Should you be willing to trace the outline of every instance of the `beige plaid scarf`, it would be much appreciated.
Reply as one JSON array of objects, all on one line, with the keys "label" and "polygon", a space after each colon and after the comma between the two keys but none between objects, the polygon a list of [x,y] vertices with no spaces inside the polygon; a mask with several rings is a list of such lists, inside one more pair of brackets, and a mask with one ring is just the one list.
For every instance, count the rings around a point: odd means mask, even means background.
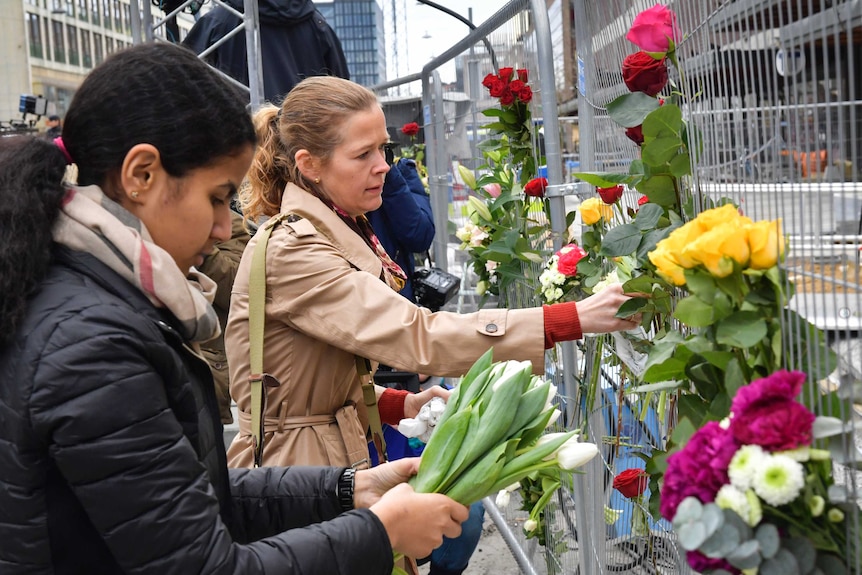
[{"label": "beige plaid scarf", "polygon": [[61,212],[53,231],[54,241],[75,250],[90,253],[144,293],[152,304],[158,308],[166,308],[179,320],[182,336],[193,342],[204,342],[218,336],[220,332],[217,316],[211,305],[217,284],[193,268],[188,277],[179,269],[171,256],[163,249],[154,243],[144,224],[136,217],[105,195],[98,186],[77,187],[69,186],[63,201]]}]

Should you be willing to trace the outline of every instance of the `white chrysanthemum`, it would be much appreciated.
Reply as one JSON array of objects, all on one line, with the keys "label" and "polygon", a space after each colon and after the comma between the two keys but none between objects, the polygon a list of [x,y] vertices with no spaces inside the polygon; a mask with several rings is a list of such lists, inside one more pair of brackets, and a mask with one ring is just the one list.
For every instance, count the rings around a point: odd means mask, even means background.
[{"label": "white chrysanthemum", "polygon": [[724,509],[729,509],[733,511],[749,524],[750,512],[750,508],[748,500],[744,492],[729,484],[721,486],[715,498],[715,504]]},{"label": "white chrysanthemum", "polygon": [[730,427],[730,419],[729,417],[725,417],[719,422],[719,426],[721,429],[728,430]]},{"label": "white chrysanthemum", "polygon": [[757,495],[769,505],[778,506],[791,502],[799,496],[804,485],[804,469],[801,464],[786,456],[780,455],[767,456],[765,461],[757,466],[753,479],[753,487]]},{"label": "white chrysanthemum", "polygon": [[753,489],[748,489],[745,493],[750,509],[749,522],[748,524],[753,527],[759,524],[763,517],[763,511],[761,501]]},{"label": "white chrysanthemum", "polygon": [[728,469],[728,474],[732,485],[743,492],[751,487],[755,471],[768,455],[759,445],[745,445],[738,449],[731,460]]},{"label": "white chrysanthemum", "polygon": [[545,290],[554,285],[552,280],[554,273],[552,270],[545,270],[540,274],[539,279],[540,284],[543,290]]},{"label": "white chrysanthemum", "polygon": [[814,495],[809,502],[809,508],[811,512],[812,517],[818,517],[823,514],[825,507],[825,501],[823,497],[818,495]]},{"label": "white chrysanthemum", "polygon": [[614,284],[621,283],[619,279],[618,274],[616,268],[603,279],[598,282],[593,288],[593,293],[598,293],[610,285]]}]

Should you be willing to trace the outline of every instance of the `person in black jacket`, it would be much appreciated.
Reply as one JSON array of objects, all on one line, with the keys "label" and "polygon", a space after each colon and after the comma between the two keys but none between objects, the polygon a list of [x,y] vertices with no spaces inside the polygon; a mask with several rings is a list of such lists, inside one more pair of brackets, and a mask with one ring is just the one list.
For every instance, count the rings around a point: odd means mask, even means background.
[{"label": "person in black jacket", "polygon": [[[327,74],[349,79],[348,66],[338,37],[311,0],[259,0],[258,6],[260,29],[261,55],[264,84],[264,98],[278,105],[286,95],[302,78]],[[222,6],[217,6],[199,18],[183,41],[184,45],[199,54],[222,38],[241,23],[241,19]],[[205,57],[207,62],[239,82],[249,85],[245,33],[239,33],[230,38]],[[244,9],[243,0],[225,0],[227,4],[242,14]]]},{"label": "person in black jacket", "polygon": [[[218,321],[208,299],[215,284],[195,270],[215,243],[230,235],[229,202],[250,165],[256,137],[240,94],[187,50],[169,44],[149,44],[118,52],[93,71],[76,93],[67,113],[63,136],[55,142],[29,135],[0,139],[0,435],[0,573],[56,574],[187,573],[225,574],[264,573],[390,574],[394,550],[418,556],[439,545],[443,536],[457,536],[468,509],[440,494],[416,494],[404,481],[418,468],[416,459],[356,472],[342,468],[263,468],[227,470],[212,376],[196,345],[218,334]],[[77,186],[60,182],[73,159],[78,169]]]}]

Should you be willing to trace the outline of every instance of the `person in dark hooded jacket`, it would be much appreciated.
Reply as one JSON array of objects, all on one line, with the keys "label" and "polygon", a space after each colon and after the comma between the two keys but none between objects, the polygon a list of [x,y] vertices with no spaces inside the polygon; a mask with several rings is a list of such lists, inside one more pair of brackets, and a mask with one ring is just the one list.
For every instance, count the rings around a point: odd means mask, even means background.
[{"label": "person in dark hooded jacket", "polygon": [[[331,75],[349,79],[349,71],[341,45],[335,33],[311,0],[259,0],[258,7],[260,27],[261,56],[264,84],[264,99],[278,104],[299,81],[310,76]],[[199,54],[222,38],[241,23],[241,19],[222,6],[218,6],[199,18],[182,43]],[[245,34],[239,32],[204,58],[207,62],[239,82],[249,85]],[[243,0],[226,0],[226,4],[243,13]]]},{"label": "person in dark hooded jacket", "polygon": [[[230,235],[229,203],[250,166],[256,139],[251,122],[239,93],[189,51],[170,44],[147,44],[118,52],[94,69],[77,91],[67,113],[63,136],[54,141],[30,135],[0,139],[0,422],[0,574],[233,574],[262,573],[391,574],[394,551],[414,555],[431,552],[447,536],[457,536],[468,509],[440,494],[417,494],[404,481],[419,468],[416,458],[358,471],[341,467],[227,469],[212,373],[197,352],[199,343],[218,335],[218,320],[210,304],[215,282],[195,271],[215,242]],[[77,185],[61,182],[70,163],[78,168]]]}]

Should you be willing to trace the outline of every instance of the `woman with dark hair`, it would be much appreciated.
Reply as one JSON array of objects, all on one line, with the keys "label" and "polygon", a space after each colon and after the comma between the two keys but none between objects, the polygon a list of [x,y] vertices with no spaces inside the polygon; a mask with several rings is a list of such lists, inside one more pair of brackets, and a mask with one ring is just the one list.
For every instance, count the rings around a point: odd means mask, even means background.
[{"label": "woman with dark hair", "polygon": [[[216,242],[230,236],[229,202],[247,171],[254,152],[255,134],[241,96],[190,52],[168,44],[137,46],[113,55],[87,77],[69,107],[62,137],[54,141],[28,136],[0,139],[0,496],[0,573],[391,573],[394,549],[408,554],[427,553],[446,536],[457,535],[468,510],[443,496],[415,494],[404,482],[416,469],[416,459],[357,473],[344,467],[227,470],[215,394],[209,368],[197,353],[197,344],[218,335],[218,321],[210,304],[214,283],[194,270]],[[77,186],[62,182],[68,163],[78,167]]]}]

